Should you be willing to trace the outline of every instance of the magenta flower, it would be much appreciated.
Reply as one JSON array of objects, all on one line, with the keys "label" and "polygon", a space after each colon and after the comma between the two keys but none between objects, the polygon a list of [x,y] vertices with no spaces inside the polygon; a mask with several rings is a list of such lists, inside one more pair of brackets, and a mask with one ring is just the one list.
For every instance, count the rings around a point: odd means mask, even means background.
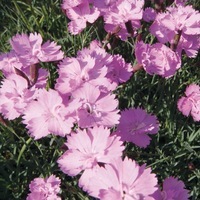
[{"label": "magenta flower", "polygon": [[118,103],[119,102],[115,99],[115,95],[105,94],[101,93],[99,88],[89,84],[90,83],[85,83],[82,88],[81,88],[77,90],[73,93],[73,98],[77,99],[80,101],[81,105],[77,110],[77,119],[79,127],[84,128],[93,127],[99,125],[108,126],[106,127],[111,127],[119,123],[119,121],[120,115],[118,114],[119,110],[117,109]]},{"label": "magenta flower", "polygon": [[94,8],[90,8],[90,6],[88,2],[87,1],[83,2],[85,3],[79,4],[75,7],[71,7],[71,8],[65,10],[67,16],[71,21],[70,23],[69,21],[68,28],[70,33],[75,35],[80,33],[86,26],[86,24],[87,22],[92,23],[99,17],[100,13],[97,8],[93,7]]},{"label": "magenta flower", "polygon": [[68,136],[66,145],[68,149],[57,161],[62,171],[70,176],[74,176],[84,170],[93,168],[100,163],[111,163],[112,159],[122,157],[122,151],[124,150],[124,146],[122,146],[122,142],[118,139],[120,138],[115,136],[110,136],[110,130],[101,126],[99,127],[90,128],[87,130],[78,130],[77,133],[72,133],[71,136]]},{"label": "magenta flower", "polygon": [[56,195],[60,192],[60,188],[61,180],[57,177],[56,177],[53,175],[52,175],[49,177],[44,179],[42,178],[36,178],[29,184],[29,188],[31,193],[29,193],[26,199],[29,200],[60,200],[62,199],[58,196]]},{"label": "magenta flower", "polygon": [[131,109],[122,111],[120,121],[117,128],[116,134],[120,136],[122,141],[125,141],[132,142],[138,146],[146,148],[148,144],[149,145],[151,138],[146,134],[156,134],[159,130],[159,123],[156,117],[156,116],[148,114],[145,110],[138,108],[134,108],[136,109]]},{"label": "magenta flower", "polygon": [[48,41],[42,45],[42,38],[40,34],[35,33],[31,33],[29,36],[25,34],[16,34],[18,35],[12,37],[10,41],[11,46],[18,56],[20,60],[23,64],[24,66],[28,66],[34,64],[39,63],[39,61],[45,62],[61,60],[63,57],[64,53],[60,50],[60,46],[57,46],[55,42],[52,42]]},{"label": "magenta flower", "polygon": [[149,7],[145,9],[143,13],[143,20],[147,22],[154,21],[156,17],[157,14],[156,11],[152,8]]},{"label": "magenta flower", "polygon": [[79,186],[91,196],[103,200],[118,199],[116,200],[146,199],[150,198],[153,193],[158,190],[157,185],[157,179],[155,174],[151,174],[151,169],[149,168],[145,169],[145,165],[140,166],[133,160],[131,160],[126,157],[123,162],[121,158],[113,160],[112,164],[106,164],[105,167],[101,167],[97,166],[91,170],[86,170],[79,180]]},{"label": "magenta flower", "polygon": [[164,45],[160,43],[157,43],[152,45],[146,44],[142,42],[138,42],[136,45],[135,54],[137,60],[139,64],[142,64],[146,72],[152,75],[157,74],[163,77],[168,78],[174,75],[176,72],[181,66],[181,60],[177,53],[173,52],[171,49]]},{"label": "magenta flower", "polygon": [[27,107],[24,113],[23,120],[24,118],[23,123],[25,124],[29,131],[31,136],[35,139],[39,139],[46,136],[51,133],[64,137],[66,134],[70,133],[73,126],[74,119],[73,119],[71,110],[70,109],[70,105],[64,105],[62,99],[59,95],[57,91],[51,89],[48,91],[44,90],[46,89],[41,89],[38,96],[36,101],[31,102]]},{"label": "magenta flower", "polygon": [[186,97],[181,97],[178,101],[177,105],[180,112],[182,112],[183,115],[187,116],[191,115],[192,116],[194,121],[200,121],[200,86],[196,84],[190,84],[186,89],[185,93]]},{"label": "magenta flower", "polygon": [[169,200],[173,199],[178,200],[188,200],[189,198],[188,190],[184,189],[185,186],[183,182],[178,180],[177,178],[169,177],[170,178],[166,178],[163,183],[163,189],[161,193],[162,197],[163,200],[168,200],[169,198]]},{"label": "magenta flower", "polygon": [[29,89],[28,88],[28,84],[27,80],[20,76],[16,74],[11,74],[7,76],[7,78],[2,81],[2,84],[0,90],[0,100],[1,98],[0,105],[0,111],[6,119],[12,120],[16,118],[21,116],[24,112],[28,104],[28,103],[32,102],[36,95],[37,90],[33,87]]}]

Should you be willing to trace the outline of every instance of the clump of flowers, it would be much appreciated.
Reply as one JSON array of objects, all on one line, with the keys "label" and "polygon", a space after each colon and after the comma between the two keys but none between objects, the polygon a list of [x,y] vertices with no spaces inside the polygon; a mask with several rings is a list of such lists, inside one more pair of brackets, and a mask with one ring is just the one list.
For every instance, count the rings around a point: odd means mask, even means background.
[{"label": "clump of flowers", "polygon": [[26,200],[61,200],[61,199],[58,195],[60,191],[60,187],[61,181],[58,177],[56,177],[53,175],[49,176],[51,177],[45,178],[35,178],[34,181],[33,179],[29,185],[30,192],[27,197]]},{"label": "clump of flowers", "polygon": [[191,115],[195,122],[196,121],[200,121],[200,86],[196,84],[191,84],[186,88],[185,95],[186,96],[181,97],[178,101],[177,105],[180,112],[182,112],[183,115],[187,116]]}]

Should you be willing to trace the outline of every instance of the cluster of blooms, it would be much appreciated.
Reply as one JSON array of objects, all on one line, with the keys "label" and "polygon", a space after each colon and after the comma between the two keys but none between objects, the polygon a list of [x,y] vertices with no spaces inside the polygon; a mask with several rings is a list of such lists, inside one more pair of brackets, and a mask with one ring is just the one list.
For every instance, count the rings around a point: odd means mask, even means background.
[{"label": "cluster of blooms", "polygon": [[[63,0],[62,8],[67,17],[72,21],[68,25],[69,31],[73,34],[77,34],[81,32],[86,26],[86,22],[92,23],[98,19],[101,15],[104,19],[105,25],[105,30],[110,33],[116,33],[122,40],[126,40],[127,37],[134,35],[136,30],[140,27],[140,20],[142,19],[143,13],[144,0],[116,0],[118,1],[112,0],[79,0],[75,1]],[[130,29],[127,27],[133,27]]]},{"label": "cluster of blooms", "polygon": [[200,121],[200,86],[196,84],[190,84],[186,89],[185,93],[186,97],[181,97],[178,102],[178,108],[182,113],[183,115],[187,116],[191,115],[193,117],[194,121]]},{"label": "cluster of blooms", "polygon": [[29,184],[29,188],[31,193],[29,193],[26,199],[29,200],[60,200],[62,199],[58,196],[57,196],[60,191],[60,187],[61,181],[58,177],[56,177],[53,175],[52,175],[49,177],[44,179],[42,178],[36,178]]},{"label": "cluster of blooms", "polygon": [[[113,92],[121,83],[125,83],[133,75],[133,68],[119,55],[112,55],[106,52],[97,41],[93,41],[90,46],[79,51],[76,57],[67,57],[63,58],[64,54],[56,43],[49,41],[43,44],[41,35],[36,33],[15,35],[10,41],[12,51],[0,55],[0,67],[5,77],[2,82],[0,90],[0,113],[7,119],[12,120],[18,117],[22,117],[22,121],[26,126],[31,137],[36,140],[51,134],[67,138],[67,150],[57,161],[61,170],[69,176],[75,176],[81,173],[78,185],[91,196],[105,200],[116,199],[149,199],[161,200],[168,199],[184,200],[188,199],[188,192],[184,187],[184,183],[172,177],[165,179],[161,191],[155,174],[151,173],[151,169],[144,165],[140,166],[133,160],[126,158],[122,159],[125,142],[131,142],[140,147],[145,148],[149,145],[151,139],[148,134],[156,134],[159,130],[159,123],[156,116],[149,114],[141,108],[130,108],[120,112],[117,99]],[[139,64],[150,74],[157,74],[166,78],[172,77],[181,66],[181,54],[183,49],[189,57],[194,57],[199,47],[198,35],[200,34],[198,27],[199,21],[194,19],[198,19],[199,15],[193,8],[177,1],[175,5],[169,7],[165,13],[157,13],[153,8],[146,8],[143,13],[144,0],[102,0],[63,0],[62,9],[70,20],[69,31],[73,34],[78,34],[86,27],[87,22],[92,23],[101,15],[105,22],[105,29],[108,33],[117,34],[123,40],[138,34],[136,30],[140,28],[142,19],[148,23],[155,20],[150,27],[151,33],[156,36],[159,42],[152,45],[139,41],[135,47],[135,56]],[[60,180],[52,175],[48,179],[36,178],[30,185],[30,193],[26,199],[61,199],[56,195],[59,191]],[[177,104],[179,109],[187,117],[190,113],[196,122],[200,120],[200,88],[196,85],[190,85],[186,91],[186,97],[182,97]],[[39,62],[45,62],[58,61],[62,60],[58,65],[58,76],[54,89],[45,90],[48,72],[40,67]],[[79,128],[73,130],[74,125]],[[169,43],[171,48],[164,44]],[[180,21],[181,16],[185,19]],[[115,127],[114,131],[110,130]]]}]

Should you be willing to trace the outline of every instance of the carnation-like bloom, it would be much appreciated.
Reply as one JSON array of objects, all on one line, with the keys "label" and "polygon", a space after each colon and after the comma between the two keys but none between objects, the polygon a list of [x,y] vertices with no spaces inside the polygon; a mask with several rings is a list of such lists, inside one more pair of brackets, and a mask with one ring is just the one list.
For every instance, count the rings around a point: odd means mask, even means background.
[{"label": "carnation-like bloom", "polygon": [[51,89],[48,91],[44,90],[46,89],[41,89],[38,94],[37,101],[32,101],[27,107],[24,113],[23,120],[24,118],[23,123],[25,124],[29,131],[31,136],[35,139],[39,139],[46,136],[51,133],[64,137],[66,134],[70,133],[73,126],[74,119],[71,115],[72,113],[70,107],[70,105],[67,106],[63,104],[63,101],[61,97],[58,93],[57,91]]},{"label": "carnation-like bloom", "polygon": [[82,130],[78,130],[77,133],[72,133],[71,136],[68,136],[66,145],[68,149],[57,161],[62,171],[70,176],[74,176],[84,170],[93,168],[100,163],[103,164],[107,163],[111,163],[112,159],[122,157],[122,152],[124,149],[124,145],[123,147],[119,137],[115,136],[110,136],[110,130],[101,126]]},{"label": "carnation-like bloom", "polygon": [[86,24],[87,22],[92,23],[99,17],[100,13],[97,8],[93,7],[91,8],[88,1],[84,1],[84,3],[79,4],[79,2],[77,2],[77,6],[69,8],[63,4],[62,6],[67,16],[71,21],[70,23],[69,21],[68,28],[70,33],[75,35],[80,33],[86,26]]},{"label": "carnation-like bloom", "polygon": [[189,198],[188,190],[184,189],[185,186],[183,182],[177,179],[178,178],[168,177],[170,178],[166,178],[163,183],[163,189],[161,193],[162,198],[160,199],[166,200],[164,199],[168,200],[169,198],[169,200],[173,199],[178,200],[188,200]]},{"label": "carnation-like bloom", "polygon": [[15,68],[19,69],[20,70],[23,66],[24,65],[20,62],[18,57],[14,51],[10,51],[12,52],[1,54],[0,57],[0,71],[1,69],[3,73],[5,77],[6,76],[9,74],[14,73],[15,73]]},{"label": "carnation-like bloom", "polygon": [[117,99],[115,99],[115,95],[113,94],[102,94],[98,86],[94,86],[88,83],[85,83],[82,88],[79,89],[74,92],[72,96],[80,101],[81,105],[77,110],[77,120],[79,127],[84,128],[92,127],[101,125],[109,127],[111,127],[119,123],[119,121],[120,115],[118,114],[119,110],[117,109],[118,103]]},{"label": "carnation-like bloom", "polygon": [[159,130],[159,123],[156,117],[156,116],[149,114],[144,110],[140,108],[130,108],[132,109],[125,110],[121,112],[121,116],[120,121],[118,125],[117,130],[115,134],[121,136],[122,141],[125,141],[132,142],[137,145],[141,147],[145,147],[149,145],[151,138],[146,134],[156,134]]},{"label": "carnation-like bloom", "polygon": [[30,103],[36,96],[36,89],[33,87],[29,89],[28,88],[28,84],[27,80],[20,76],[16,74],[11,74],[7,76],[7,78],[2,81],[2,84],[0,90],[0,111],[6,119],[12,120],[16,118],[21,116],[24,112],[29,102]]},{"label": "carnation-like bloom", "polygon": [[126,156],[123,162],[121,158],[113,160],[112,164],[106,164],[105,167],[101,167],[97,166],[91,170],[86,170],[79,180],[79,186],[91,196],[104,200],[116,199],[117,200],[142,200],[150,198],[153,193],[158,190],[157,185],[157,179],[155,174],[151,174],[151,169],[149,168],[145,169],[145,165],[139,166],[134,160],[128,159]]},{"label": "carnation-like bloom", "polygon": [[168,78],[174,75],[176,72],[181,66],[181,60],[179,55],[164,44],[158,43],[152,45],[146,44],[142,42],[138,42],[136,45],[135,50],[135,55],[137,60],[139,64],[142,64],[146,72],[152,75],[157,74],[163,77]]},{"label": "carnation-like bloom", "polygon": [[124,33],[119,32],[117,33],[121,38],[122,40],[126,40],[126,39],[130,34],[131,33],[125,29],[128,28],[124,25],[127,23],[129,23],[129,25],[133,32],[132,34],[134,34],[134,30],[138,29],[140,26],[140,21],[142,18],[143,13],[143,9],[144,1],[142,0],[119,0],[112,6],[111,6],[109,11],[104,15],[105,25],[105,30],[108,32],[114,33],[116,28],[117,27],[118,27],[124,31]]},{"label": "carnation-like bloom", "polygon": [[181,111],[183,115],[187,116],[191,115],[193,117],[194,121],[200,121],[200,86],[196,84],[191,84],[186,88],[185,95],[186,95],[184,98],[184,96],[179,99],[177,104],[179,111]]},{"label": "carnation-like bloom", "polygon": [[55,42],[46,41],[42,46],[42,38],[40,34],[36,33],[32,33],[28,36],[27,34],[18,34],[12,37],[10,41],[11,46],[18,56],[20,61],[22,62],[24,66],[28,66],[34,64],[39,63],[39,61],[46,62],[61,60],[63,57],[64,53],[60,50],[61,46],[57,46]]},{"label": "carnation-like bloom", "polygon": [[45,178],[35,178],[34,181],[33,179],[29,185],[30,192],[27,197],[26,200],[60,200],[62,199],[58,196],[57,196],[60,191],[60,187],[61,181],[58,177],[56,177],[53,175],[49,176],[51,177]]}]

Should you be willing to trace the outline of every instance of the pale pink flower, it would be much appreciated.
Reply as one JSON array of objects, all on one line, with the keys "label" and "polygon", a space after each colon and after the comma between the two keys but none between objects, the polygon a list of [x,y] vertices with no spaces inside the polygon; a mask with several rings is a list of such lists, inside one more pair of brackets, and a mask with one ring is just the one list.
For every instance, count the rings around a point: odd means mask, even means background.
[{"label": "pale pink flower", "polygon": [[157,43],[152,45],[146,44],[142,42],[138,42],[136,45],[135,50],[135,55],[137,60],[139,64],[142,64],[146,72],[152,75],[157,74],[163,77],[167,78],[172,77],[181,66],[181,60],[179,55],[168,47],[160,43]]},{"label": "pale pink flower", "polygon": [[71,21],[70,23],[69,21],[68,28],[70,33],[75,35],[80,33],[86,26],[86,24],[87,22],[92,23],[99,17],[100,13],[97,8],[93,7],[94,8],[90,8],[90,6],[88,2],[86,2],[81,4],[80,4],[75,7],[70,8],[65,10],[67,16]]},{"label": "pale pink flower", "polygon": [[130,33],[127,32],[125,24],[129,21],[134,31],[134,33],[136,29],[140,28],[140,20],[142,19],[144,2],[143,0],[118,0],[110,9],[104,16],[105,24],[105,30],[108,32],[114,33],[117,26],[119,28],[119,32],[117,32],[117,36],[118,34],[122,40],[126,40],[129,35],[130,37]]},{"label": "pale pink flower", "polygon": [[63,3],[61,5],[62,9],[65,10],[71,8],[73,8],[81,4],[86,3],[87,3],[88,0],[63,0]]},{"label": "pale pink flower", "polygon": [[188,200],[189,198],[188,190],[184,189],[185,186],[183,182],[177,179],[178,178],[168,177],[170,178],[166,178],[163,183],[163,189],[161,193],[162,197],[161,199],[164,200],[169,200],[173,199],[178,200]]},{"label": "pale pink flower", "polygon": [[[156,18],[153,24],[151,25],[150,30],[151,33],[156,36],[161,43],[165,43],[168,42],[172,43],[174,42],[174,38],[176,34],[183,34],[188,36],[192,35],[193,36],[197,35],[196,36],[200,34],[200,13],[192,8],[192,6],[185,6],[185,7],[180,4],[177,4],[179,5],[173,7],[173,6],[168,7],[166,12],[161,13],[157,14]],[[186,38],[189,39],[191,38]]]},{"label": "pale pink flower", "polygon": [[11,46],[18,56],[21,62],[23,63],[24,67],[27,66],[34,64],[39,63],[39,61],[46,62],[61,60],[62,59],[64,54],[60,49],[61,47],[55,44],[57,43],[48,41],[42,45],[42,38],[40,34],[36,33],[32,33],[28,36],[27,34],[18,34],[12,37],[10,41]]},{"label": "pale pink flower", "polygon": [[122,141],[125,141],[132,142],[137,145],[141,147],[147,147],[147,145],[149,145],[151,138],[146,134],[156,134],[159,130],[159,123],[156,117],[156,116],[149,114],[144,110],[140,108],[130,108],[132,109],[125,110],[121,112],[121,116],[120,121],[117,128],[116,134],[120,136]]},{"label": "pale pink flower", "polygon": [[27,197],[26,199],[29,200],[60,200],[62,199],[58,196],[57,196],[60,191],[60,187],[61,181],[58,177],[56,177],[53,175],[49,176],[51,177],[45,178],[35,178],[34,181],[33,179],[29,185],[30,192]]},{"label": "pale pink flower", "polygon": [[77,110],[77,120],[79,127],[84,128],[93,127],[99,125],[108,126],[106,127],[111,127],[119,123],[119,121],[120,115],[118,114],[119,110],[117,109],[118,103],[117,99],[115,99],[115,95],[113,94],[102,94],[100,90],[97,85],[96,87],[88,83],[85,83],[82,88],[79,89],[74,92],[72,96],[80,101],[81,105]]},{"label": "pale pink flower", "polygon": [[29,89],[28,88],[28,84],[27,80],[20,76],[16,74],[11,74],[7,76],[7,78],[2,81],[2,84],[0,90],[0,111],[6,119],[12,120],[16,118],[21,116],[24,112],[28,104],[29,103],[33,101],[33,100],[36,96],[37,90],[33,87]]},{"label": "pale pink flower", "polygon": [[110,136],[110,130],[101,126],[100,127],[96,127],[85,130],[78,130],[77,133],[72,133],[71,136],[68,136],[66,145],[68,149],[57,161],[62,171],[70,176],[74,176],[84,170],[92,168],[99,164],[111,163],[112,159],[117,158],[122,156],[122,151],[124,150],[124,146],[122,146],[122,142],[120,141],[119,137],[114,136]]},{"label": "pale pink flower", "polygon": [[101,15],[102,16],[104,16],[108,11],[109,13],[110,8],[116,3],[116,0],[92,0],[93,6],[95,7],[100,11]]},{"label": "pale pink flower", "polygon": [[1,69],[4,75],[5,76],[9,75],[7,74],[15,73],[15,68],[19,69],[20,70],[23,66],[24,65],[20,62],[18,57],[14,51],[12,51],[8,53],[4,53],[0,55],[0,71]]},{"label": "pale pink flower", "polygon": [[125,62],[125,61],[122,56],[118,55],[113,55],[113,60],[108,66],[108,72],[106,76],[108,78],[109,78],[112,83],[116,84],[116,88],[120,83],[123,83],[129,80],[129,79],[133,73],[133,70],[131,64]]},{"label": "pale pink flower", "polygon": [[147,22],[154,21],[156,17],[157,13],[156,12],[153,8],[148,7],[147,9],[146,7],[143,13],[143,20]]},{"label": "pale pink flower", "polygon": [[178,101],[177,105],[180,112],[182,112],[183,115],[187,116],[191,115],[192,116],[194,121],[200,121],[200,86],[196,84],[191,84],[186,88],[185,95],[186,95],[185,97],[181,97]]},{"label": "pale pink flower", "polygon": [[121,158],[113,160],[112,164],[106,164],[105,167],[101,167],[97,166],[91,170],[86,170],[79,180],[79,186],[91,196],[104,200],[117,199],[117,200],[146,199],[152,195],[157,189],[157,179],[155,174],[151,174],[151,169],[149,168],[145,169],[145,165],[139,166],[136,162],[125,157],[123,162]]},{"label": "pale pink flower", "polygon": [[60,93],[69,95],[75,91],[79,88],[85,83],[90,83],[91,85],[98,86],[103,85],[109,87],[110,83],[108,79],[105,77],[107,73],[108,70],[106,66],[104,66],[104,63],[100,64],[99,59],[95,57],[91,57],[90,55],[85,55],[84,57],[72,58],[65,58],[59,66],[59,78],[57,79],[56,88]]},{"label": "pale pink flower", "polygon": [[38,96],[36,101],[31,102],[27,107],[24,113],[23,120],[24,118],[23,123],[25,124],[29,131],[31,136],[35,139],[39,139],[46,136],[51,133],[57,135],[64,137],[67,134],[71,132],[71,127],[72,129],[74,120],[71,115],[72,113],[70,109],[70,105],[64,105],[61,97],[58,93],[57,91],[50,89],[51,90],[47,91],[44,89],[40,89]]}]

